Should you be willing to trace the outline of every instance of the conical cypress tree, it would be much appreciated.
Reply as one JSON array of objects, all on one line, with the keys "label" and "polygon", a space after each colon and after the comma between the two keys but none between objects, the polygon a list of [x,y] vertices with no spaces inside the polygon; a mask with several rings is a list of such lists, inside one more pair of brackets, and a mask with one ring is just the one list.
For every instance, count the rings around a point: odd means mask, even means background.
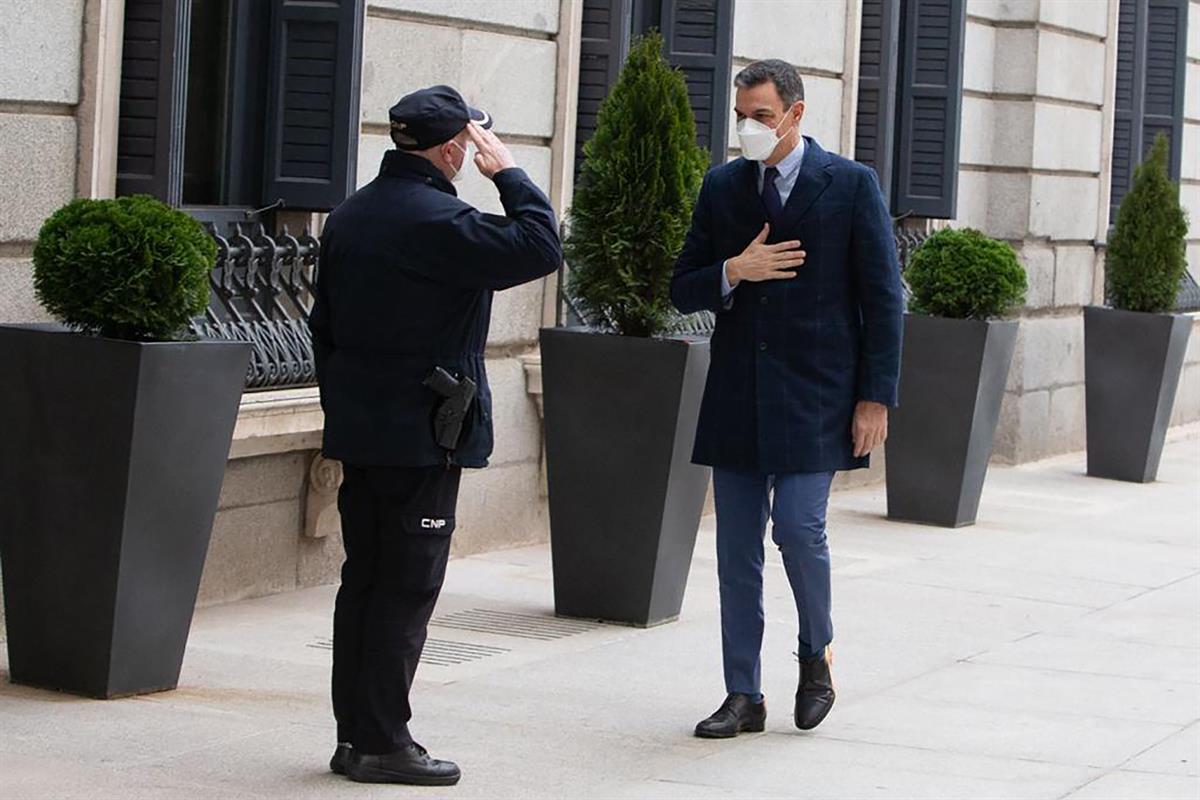
[{"label": "conical cypress tree", "polygon": [[569,217],[569,232],[564,244],[570,272],[569,291],[590,323],[613,327],[618,334],[647,337],[667,330],[675,315],[668,296],[672,272],[690,222],[691,212],[709,159],[697,145],[695,124],[682,72],[671,68],[662,56],[663,37],[654,30],[634,44],[615,86],[601,105],[596,132],[584,148],[585,160]]},{"label": "conical cypress tree", "polygon": [[1186,246],[1187,220],[1179,201],[1179,188],[1169,180],[1167,168],[1169,145],[1166,137],[1159,133],[1147,158],[1135,170],[1132,187],[1120,203],[1115,229],[1108,245],[1107,270],[1109,300],[1115,308],[1146,312],[1164,312],[1173,308],[1186,264]]}]

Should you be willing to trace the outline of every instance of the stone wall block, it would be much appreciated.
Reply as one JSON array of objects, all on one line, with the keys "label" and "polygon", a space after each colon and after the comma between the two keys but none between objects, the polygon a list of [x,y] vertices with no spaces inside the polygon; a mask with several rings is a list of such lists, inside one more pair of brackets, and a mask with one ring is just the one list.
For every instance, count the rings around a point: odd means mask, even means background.
[{"label": "stone wall block", "polygon": [[477,105],[492,114],[495,120],[495,130],[502,133],[549,137],[553,134],[556,91],[557,47],[554,42],[468,30],[462,33],[461,83],[457,87],[469,103]]},{"label": "stone wall block", "polygon": [[298,543],[301,524],[301,503],[296,499],[222,510],[217,514],[200,588],[198,604],[207,605],[279,593],[295,589],[297,585]]},{"label": "stone wall block", "polygon": [[1031,166],[1031,144],[1034,136],[1034,113],[1030,104],[1025,102],[999,101],[969,96],[963,98],[962,129],[960,140],[960,163],[969,164],[1027,168]]},{"label": "stone wall block", "polygon": [[971,56],[964,58],[963,90],[992,93],[995,89],[995,53],[997,29],[993,26],[967,19],[965,33],[965,53]]},{"label": "stone wall block", "polygon": [[541,497],[539,465],[531,462],[506,465],[464,473],[459,498],[458,515],[452,554],[462,555],[540,543],[548,540],[548,520],[545,500]]},{"label": "stone wall block", "polygon": [[1056,265],[1055,270],[1054,305],[1058,307],[1069,307],[1089,305],[1094,301],[1093,293],[1097,261],[1095,249],[1089,245],[1083,246],[1060,246],[1056,248]]},{"label": "stone wall block", "polygon": [[1080,313],[1065,317],[1028,318],[1022,321],[1024,331],[1023,346],[1023,391],[1065,386],[1082,383],[1084,379],[1083,322]]},{"label": "stone wall block", "polygon": [[1018,463],[1035,459],[1041,456],[1043,446],[1049,431],[1050,409],[1050,391],[1036,391],[1022,394],[1007,392],[1002,402],[1000,419],[993,447],[993,460],[1002,463]]},{"label": "stone wall block", "polygon": [[389,9],[510,27],[545,33],[557,32],[559,17],[559,0],[469,0],[371,0],[371,5],[383,9]]},{"label": "stone wall block", "polygon": [[1200,4],[1193,1],[1189,7],[1188,26],[1188,35],[1187,54],[1189,58],[1193,58],[1200,59]]},{"label": "stone wall block", "polygon": [[1094,104],[1099,107],[1104,101],[1105,46],[1103,42],[1050,31],[1042,31],[1038,33],[1037,94],[1045,96]]},{"label": "stone wall block", "polygon": [[[1195,120],[1200,119],[1200,80],[1200,64],[1188,61],[1187,65],[1185,89],[1185,118]],[[1193,10],[1192,19],[1197,18],[1197,13]]]},{"label": "stone wall block", "polygon": [[234,460],[227,463],[225,475],[220,494],[219,509],[227,509],[301,498],[303,494],[310,462],[314,454],[312,450],[293,452]]},{"label": "stone wall block", "polygon": [[958,201],[957,215],[952,224],[959,227],[973,227],[997,238],[1012,240],[1021,240],[1027,235],[1030,212],[1030,176],[1021,174],[988,172],[973,170],[962,170],[959,174]]},{"label": "stone wall block", "polygon": [[543,280],[539,280],[495,294],[492,317],[492,324],[488,339],[488,344],[505,346],[524,345],[533,346],[537,341],[543,308],[543,301],[546,285]]},{"label": "stone wall block", "polygon": [[1108,3],[1092,0],[1045,0],[1039,4],[1039,17],[1042,22],[1064,28],[1100,37],[1106,36],[1108,25]]},{"label": "stone wall block", "polygon": [[1003,21],[1007,22],[1022,21],[1031,22],[1037,19],[1039,0],[968,0],[967,7],[968,14],[996,21]]},{"label": "stone wall block", "polygon": [[[994,92],[1027,95],[1035,94],[1038,90],[1038,35],[1036,30],[1025,28],[999,28],[995,33]],[[970,54],[968,50],[965,58],[970,59]]]},{"label": "stone wall block", "polygon": [[319,538],[298,537],[297,579],[297,588],[303,588],[330,584],[339,582],[341,566],[345,557],[340,530],[327,536]]},{"label": "stone wall block", "polygon": [[1185,353],[1185,364],[1200,364],[1200,314],[1193,315],[1194,321],[1192,331],[1190,335]]},{"label": "stone wall block", "polygon": [[[1200,421],[1200,364],[1187,364],[1182,373],[1173,408],[1171,425],[1181,425]],[[1194,330],[1193,337],[1197,334]]]},{"label": "stone wall block", "polygon": [[53,320],[36,299],[33,288],[33,276],[32,261],[28,259],[0,259],[0,322],[47,322]]},{"label": "stone wall block", "polygon": [[1032,146],[1032,164],[1035,168],[1051,170],[1071,170],[1099,174],[1101,169],[1103,114],[1098,110],[1047,103],[1034,103],[1034,119]]},{"label": "stone wall block", "polygon": [[[804,76],[806,109],[802,127],[804,133],[816,139],[826,151],[839,153],[841,149],[841,133],[842,129],[841,110],[843,85],[841,81],[820,76]],[[736,145],[737,137],[733,133],[729,141]]]},{"label": "stone wall block", "polygon": [[1027,242],[1018,251],[1018,256],[1025,268],[1027,280],[1027,287],[1024,306],[1029,309],[1047,308],[1053,305],[1055,282],[1055,252],[1051,246],[1040,242]]},{"label": "stone wall block", "polygon": [[845,0],[737,0],[734,7],[733,51],[735,58],[750,59],[782,58],[802,69],[812,68],[841,73],[844,67],[844,53],[846,10]]},{"label": "stone wall block", "polygon": [[0,99],[15,101],[28,101],[73,104],[79,102],[79,89],[84,9],[84,0],[5,0],[0,27]]},{"label": "stone wall block", "polygon": [[364,33],[361,112],[363,120],[385,124],[389,121],[388,110],[402,96],[417,89],[438,84],[449,84],[462,90],[462,63],[463,34],[459,29],[438,25],[405,22],[368,16]]},{"label": "stone wall block", "polygon": [[1182,184],[1180,188],[1180,201],[1187,213],[1189,223],[1187,238],[1191,240],[1200,240],[1200,184]]},{"label": "stone wall block", "polygon": [[74,197],[76,162],[76,125],[73,117],[44,115],[0,114],[0,201],[0,241],[34,241],[45,218]]},{"label": "stone wall block", "polygon": [[1050,410],[1049,433],[1044,447],[1045,455],[1080,451],[1086,449],[1085,400],[1085,387],[1081,384],[1053,390],[1050,394]]},{"label": "stone wall block", "polygon": [[[1183,126],[1183,147],[1181,163],[1181,177],[1185,180],[1200,180],[1200,122],[1185,122]],[[1200,90],[1200,85],[1192,90],[1195,91]]]},{"label": "stone wall block", "polygon": [[493,397],[493,411],[496,442],[491,464],[500,465],[514,462],[531,463],[536,467],[541,455],[542,439],[541,423],[534,398],[528,394],[524,367],[518,358],[488,360],[487,365],[488,375]]},{"label": "stone wall block", "polygon": [[1030,178],[1030,209],[1028,234],[1035,237],[1047,237],[1051,239],[1093,240],[1097,233],[1100,185],[1098,178],[1037,174]]}]

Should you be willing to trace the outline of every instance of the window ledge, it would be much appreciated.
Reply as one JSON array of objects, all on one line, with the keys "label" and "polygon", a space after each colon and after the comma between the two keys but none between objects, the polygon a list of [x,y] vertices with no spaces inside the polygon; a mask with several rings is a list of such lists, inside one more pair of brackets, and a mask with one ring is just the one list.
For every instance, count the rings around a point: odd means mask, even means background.
[{"label": "window ledge", "polygon": [[324,421],[317,387],[246,393],[243,397],[233,435],[229,458],[235,459],[320,448]]}]

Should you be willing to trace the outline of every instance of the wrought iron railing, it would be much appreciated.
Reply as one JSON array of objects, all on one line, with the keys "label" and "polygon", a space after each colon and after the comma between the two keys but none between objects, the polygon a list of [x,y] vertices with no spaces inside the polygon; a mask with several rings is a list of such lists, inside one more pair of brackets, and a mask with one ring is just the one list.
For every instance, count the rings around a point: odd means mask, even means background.
[{"label": "wrought iron railing", "polygon": [[198,337],[249,342],[253,348],[246,384],[247,390],[257,390],[309,386],[316,383],[312,342],[308,324],[319,257],[319,242],[307,228],[299,237],[291,235],[285,225],[277,236],[269,236],[262,224],[232,223],[224,236],[211,223],[207,226],[217,245],[217,261],[210,275],[210,302],[205,315],[193,321],[191,330]]},{"label": "wrought iron railing", "polygon": [[[558,275],[558,313],[556,323],[560,325],[575,326],[597,323],[586,319],[577,302],[570,294],[566,279],[568,270],[565,264],[561,264]],[[912,253],[930,234],[923,229],[903,226],[898,220],[895,229],[895,236],[902,274],[907,266]],[[672,333],[703,336],[712,334],[715,326],[715,315],[709,311],[702,311],[692,314],[680,316],[672,327]],[[906,305],[910,294],[906,282],[903,287]],[[612,325],[600,321],[599,327],[606,327],[611,329]],[[561,233],[567,235],[565,229]]]},{"label": "wrought iron railing", "polygon": [[1182,312],[1200,311],[1200,286],[1190,272],[1185,270],[1181,280],[1179,289],[1177,294],[1175,311]]}]

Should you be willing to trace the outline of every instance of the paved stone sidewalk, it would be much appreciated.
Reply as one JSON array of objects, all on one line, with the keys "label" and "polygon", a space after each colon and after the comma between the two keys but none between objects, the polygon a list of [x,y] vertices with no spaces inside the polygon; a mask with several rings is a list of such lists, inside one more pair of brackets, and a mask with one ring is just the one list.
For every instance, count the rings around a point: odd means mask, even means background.
[{"label": "paved stone sidewalk", "polygon": [[553,619],[548,548],[535,548],[454,560],[415,698],[415,732],[436,754],[459,760],[466,776],[456,789],[425,790],[355,785],[324,771],[334,738],[327,705],[331,587],[206,609],[198,613],[179,691],[102,703],[0,684],[0,798],[179,798],[574,797],[653,798],[779,797],[810,798],[1198,798],[1200,789],[1200,431],[1191,430],[1169,444],[1157,485],[1139,486],[1086,479],[1080,456],[992,472],[976,527],[955,531],[888,523],[882,487],[837,493],[831,518],[839,700],[831,717],[815,733],[803,734],[790,727],[795,616],[779,556],[772,551],[768,567],[765,687],[771,712],[767,733],[723,743],[693,739],[690,728],[721,701],[712,519],[705,519],[681,621],[643,631]]}]

